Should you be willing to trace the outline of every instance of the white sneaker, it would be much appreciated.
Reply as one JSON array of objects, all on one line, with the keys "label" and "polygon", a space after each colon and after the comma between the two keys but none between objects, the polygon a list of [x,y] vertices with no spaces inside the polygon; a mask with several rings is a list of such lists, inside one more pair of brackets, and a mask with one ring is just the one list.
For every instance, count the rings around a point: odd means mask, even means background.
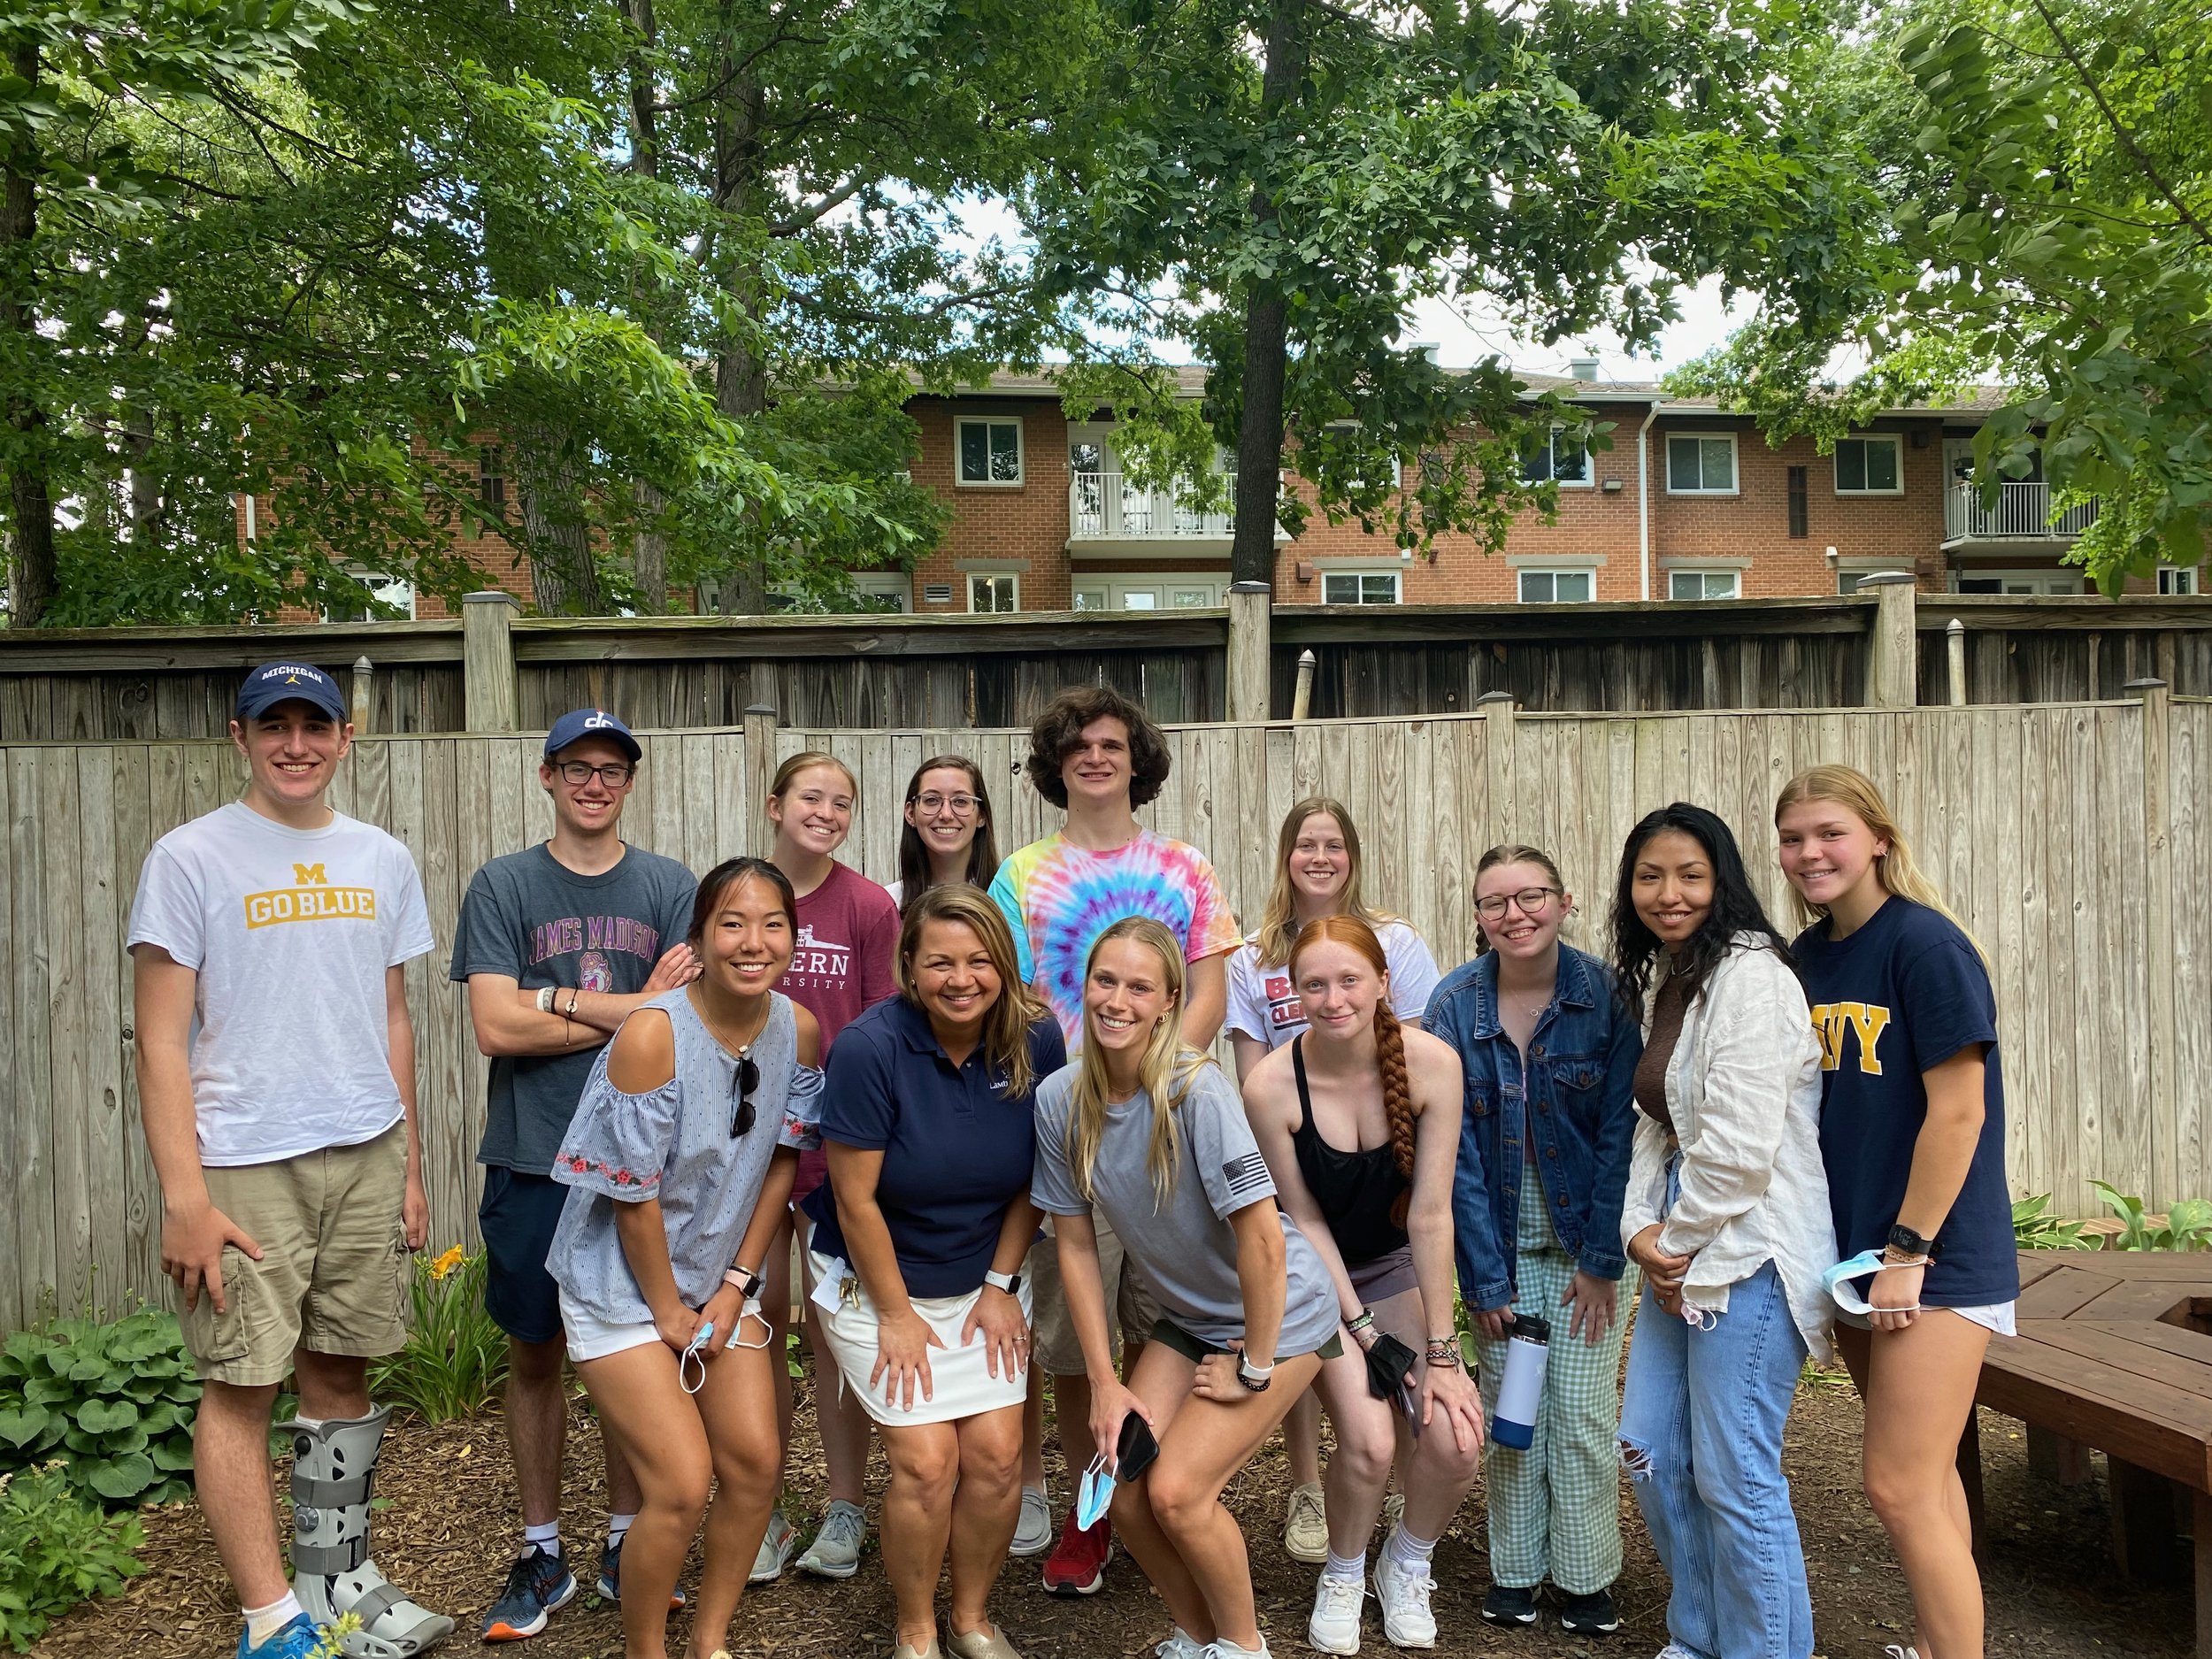
[{"label": "white sneaker", "polygon": [[770,1521],[749,1577],[749,1584],[763,1584],[779,1578],[788,1563],[797,1542],[796,1532],[780,1509],[772,1509]]},{"label": "white sneaker", "polygon": [[1430,1607],[1430,1593],[1435,1586],[1426,1563],[1408,1565],[1394,1561],[1386,1551],[1379,1561],[1375,1572],[1375,1593],[1381,1606],[1386,1640],[1396,1647],[1432,1648],[1436,1643],[1437,1625]]},{"label": "white sneaker", "polygon": [[1283,1534],[1284,1548],[1292,1559],[1310,1564],[1323,1564],[1328,1557],[1329,1543],[1323,1488],[1317,1483],[1294,1487],[1288,1500]]},{"label": "white sneaker", "polygon": [[1365,1590],[1360,1579],[1339,1578],[1325,1572],[1319,1576],[1308,1631],[1309,1645],[1317,1652],[1333,1655],[1356,1655],[1359,1650]]},{"label": "white sneaker", "polygon": [[1018,1526],[1010,1547],[1010,1554],[1018,1557],[1030,1557],[1045,1554],[1052,1548],[1056,1537],[1048,1495],[1042,1488],[1025,1486],[1021,1491]]},{"label": "white sneaker", "polygon": [[1892,1644],[1886,1647],[1885,1653],[1886,1659],[1920,1659],[1916,1649],[1914,1646]]},{"label": "white sneaker", "polygon": [[1154,1650],[1155,1659],[1207,1659],[1211,1651],[1210,1647],[1198,1643],[1179,1626],[1172,1628],[1169,1637],[1156,1645]]}]

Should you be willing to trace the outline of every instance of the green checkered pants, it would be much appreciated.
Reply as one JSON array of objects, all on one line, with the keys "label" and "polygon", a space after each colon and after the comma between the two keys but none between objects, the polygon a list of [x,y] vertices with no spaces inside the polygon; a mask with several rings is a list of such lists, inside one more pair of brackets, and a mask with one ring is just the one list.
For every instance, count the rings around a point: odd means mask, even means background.
[{"label": "green checkered pants", "polygon": [[[1619,1467],[1616,1441],[1620,1406],[1619,1373],[1624,1321],[1635,1296],[1635,1269],[1628,1267],[1607,1340],[1594,1347],[1568,1336],[1562,1302],[1576,1269],[1550,1222],[1543,1193],[1532,1174],[1521,1194],[1517,1236],[1516,1308],[1542,1316],[1555,1331],[1532,1445],[1525,1451],[1487,1445],[1485,1465],[1493,1581],[1508,1587],[1533,1587],[1547,1578],[1566,1594],[1589,1594],[1609,1586],[1622,1572],[1623,1548],[1619,1526]],[[1494,1412],[1507,1343],[1479,1338],[1480,1388],[1486,1416]]]}]

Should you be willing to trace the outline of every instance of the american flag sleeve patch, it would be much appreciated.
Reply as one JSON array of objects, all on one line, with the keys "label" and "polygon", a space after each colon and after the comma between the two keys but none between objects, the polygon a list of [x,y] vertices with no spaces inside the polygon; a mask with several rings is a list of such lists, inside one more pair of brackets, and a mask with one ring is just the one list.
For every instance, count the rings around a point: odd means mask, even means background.
[{"label": "american flag sleeve patch", "polygon": [[1263,1156],[1256,1150],[1229,1159],[1223,1164],[1223,1174],[1228,1194],[1232,1198],[1251,1198],[1264,1195],[1272,1190],[1271,1181]]}]

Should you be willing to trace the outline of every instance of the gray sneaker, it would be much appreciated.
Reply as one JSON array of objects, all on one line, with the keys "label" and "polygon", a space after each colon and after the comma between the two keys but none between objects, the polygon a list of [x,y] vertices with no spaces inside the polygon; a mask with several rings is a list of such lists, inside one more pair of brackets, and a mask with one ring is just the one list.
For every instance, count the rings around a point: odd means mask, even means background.
[{"label": "gray sneaker", "polygon": [[867,1530],[864,1511],[842,1499],[832,1501],[817,1535],[796,1563],[800,1570],[813,1575],[833,1579],[849,1578],[857,1571],[861,1548]]},{"label": "gray sneaker", "polygon": [[763,1584],[779,1578],[788,1563],[796,1544],[796,1532],[779,1508],[772,1510],[769,1524],[749,1577],[749,1584]]},{"label": "gray sneaker", "polygon": [[1018,1524],[1010,1547],[1010,1554],[1020,1557],[1030,1557],[1046,1554],[1052,1547],[1056,1537],[1048,1495],[1042,1488],[1025,1486],[1021,1490]]}]

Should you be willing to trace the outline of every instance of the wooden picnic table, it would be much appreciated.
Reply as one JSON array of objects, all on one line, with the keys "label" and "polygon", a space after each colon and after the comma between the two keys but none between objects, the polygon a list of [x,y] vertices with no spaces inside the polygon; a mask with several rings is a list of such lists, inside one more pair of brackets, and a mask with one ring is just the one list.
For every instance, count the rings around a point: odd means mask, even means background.
[{"label": "wooden picnic table", "polygon": [[[2115,1553],[2123,1572],[2152,1578],[2177,1566],[2181,1494],[2186,1492],[2193,1541],[2197,1659],[2212,1659],[2212,1253],[2023,1251],[2016,1337],[1992,1339],[1981,1372],[1977,1402],[2066,1442],[2103,1450],[2109,1463]],[[1978,1541],[1981,1521],[1979,1448],[1971,1416],[1959,1456]]]}]

